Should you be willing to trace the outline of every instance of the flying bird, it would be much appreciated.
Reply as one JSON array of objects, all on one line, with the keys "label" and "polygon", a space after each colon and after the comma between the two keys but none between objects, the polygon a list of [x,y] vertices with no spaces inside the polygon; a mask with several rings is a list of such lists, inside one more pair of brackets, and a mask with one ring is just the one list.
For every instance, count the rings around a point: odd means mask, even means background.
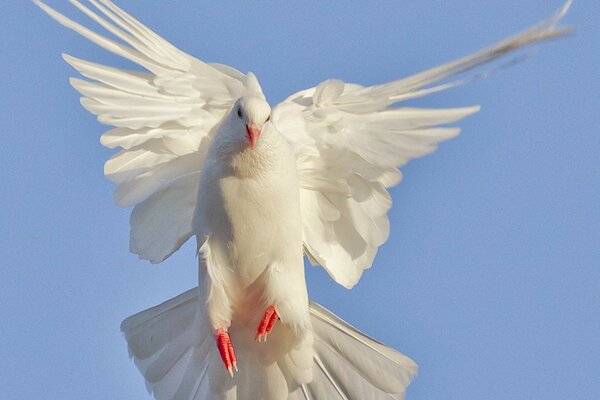
[{"label": "flying bird", "polygon": [[329,80],[297,93],[271,108],[255,75],[223,65],[203,62],[173,46],[109,0],[89,0],[90,4],[69,0],[75,7],[113,36],[111,40],[68,18],[38,0],[34,2],[57,21],[101,47],[138,65],[144,70],[128,71],[64,55],[64,59],[86,79],[73,78],[70,82],[82,95],[81,104],[103,123],[115,127],[100,136],[103,146],[122,149],[105,164],[104,174],[116,184],[115,201],[121,207],[134,207],[131,216],[130,251],[153,263],[161,263],[194,236],[198,251],[199,286],[172,299],[128,318],[121,324],[130,352],[154,396],[159,400],[242,399],[401,399],[418,368],[411,359],[367,336],[307,297],[303,258],[323,267],[336,283],[351,289],[370,265],[389,233],[388,211],[392,203],[388,190],[402,179],[399,168],[410,160],[434,151],[438,142],[457,136],[460,129],[446,126],[479,111],[478,107],[434,109],[408,107],[410,100],[457,86],[483,75],[457,76],[530,44],[564,35],[568,30],[555,26],[570,6],[570,1],[554,16],[520,34],[468,56],[400,80],[372,86]]}]

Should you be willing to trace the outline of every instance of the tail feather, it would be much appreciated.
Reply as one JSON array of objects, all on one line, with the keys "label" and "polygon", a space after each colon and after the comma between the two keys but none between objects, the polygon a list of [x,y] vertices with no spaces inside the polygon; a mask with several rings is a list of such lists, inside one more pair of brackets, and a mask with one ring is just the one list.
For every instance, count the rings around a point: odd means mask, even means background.
[{"label": "tail feather", "polygon": [[[203,393],[209,393],[207,372],[208,366],[209,344],[213,344],[208,338],[210,332],[204,327],[198,326],[196,317],[198,309],[198,289],[194,288],[168,301],[127,318],[120,326],[128,343],[129,352],[146,381],[146,388],[158,399],[181,399],[188,400],[210,398]],[[191,395],[204,397],[190,397]]]},{"label": "tail feather", "polygon": [[[369,337],[344,321],[328,310],[316,303],[311,302],[310,308],[311,318],[315,340],[315,352],[320,355],[324,364],[334,370],[338,370],[342,377],[354,371],[356,375],[342,380],[354,383],[360,378],[373,387],[385,393],[402,393],[410,383],[413,377],[417,372],[417,365],[409,358]],[[376,398],[368,395],[360,398]],[[343,366],[339,363],[343,361]]]},{"label": "tail feather", "polygon": [[180,335],[167,347],[163,348],[161,352],[157,354],[157,356],[152,358],[152,363],[145,368],[144,376],[149,383],[155,383],[163,379],[168,374],[170,370],[174,368],[185,357],[189,355],[194,348],[190,346],[192,339],[188,330],[185,333]]},{"label": "tail feather", "polygon": [[[409,358],[365,335],[317,303],[310,302],[313,347],[312,356],[301,349],[293,349],[280,359],[273,362],[265,362],[250,344],[251,338],[239,337],[236,346],[241,371],[232,379],[226,374],[215,350],[210,327],[203,316],[199,316],[198,289],[194,288],[157,306],[141,312],[126,319],[121,327],[127,341],[130,353],[145,379],[148,390],[159,400],[204,400],[211,399],[234,400],[257,399],[319,400],[328,399],[356,400],[369,399],[403,399],[406,388],[417,371],[417,365]],[[309,378],[305,371],[311,371],[312,363],[312,381],[298,385],[293,382],[307,382]],[[274,343],[282,338],[273,337]]]},{"label": "tail feather", "polygon": [[186,332],[196,317],[197,301],[197,289],[192,289],[159,305],[132,316],[122,322],[121,329],[125,334],[131,354],[136,358],[145,359],[157,353],[167,345],[171,345],[178,336]]}]

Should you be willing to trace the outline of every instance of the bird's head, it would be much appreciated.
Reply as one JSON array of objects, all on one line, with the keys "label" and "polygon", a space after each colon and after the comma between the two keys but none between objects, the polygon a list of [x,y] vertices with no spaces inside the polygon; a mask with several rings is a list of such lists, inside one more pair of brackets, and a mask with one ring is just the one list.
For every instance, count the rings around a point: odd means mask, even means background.
[{"label": "bird's head", "polygon": [[258,141],[264,126],[270,119],[271,109],[267,102],[263,99],[255,96],[243,96],[236,101],[231,111],[234,124],[238,126],[238,133],[246,139],[249,147],[253,149]]}]

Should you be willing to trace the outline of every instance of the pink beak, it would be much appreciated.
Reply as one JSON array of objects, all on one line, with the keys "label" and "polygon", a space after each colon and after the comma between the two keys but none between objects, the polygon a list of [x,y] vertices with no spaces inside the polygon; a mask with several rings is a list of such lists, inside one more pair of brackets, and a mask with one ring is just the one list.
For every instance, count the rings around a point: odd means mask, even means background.
[{"label": "pink beak", "polygon": [[247,137],[251,150],[255,147],[257,140],[261,133],[261,131],[258,127],[253,124],[249,124],[251,125],[246,125]]}]

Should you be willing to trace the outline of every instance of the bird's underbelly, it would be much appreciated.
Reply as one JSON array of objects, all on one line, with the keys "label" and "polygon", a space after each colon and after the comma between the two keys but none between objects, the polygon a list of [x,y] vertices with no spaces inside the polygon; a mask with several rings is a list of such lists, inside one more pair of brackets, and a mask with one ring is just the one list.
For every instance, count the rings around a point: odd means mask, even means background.
[{"label": "bird's underbelly", "polygon": [[288,186],[282,187],[276,181],[267,186],[262,182],[236,179],[232,182],[223,181],[221,187],[223,195],[224,217],[227,218],[230,229],[222,239],[226,242],[226,248],[231,270],[242,287],[247,287],[253,284],[265,271],[270,266],[276,264],[289,264],[302,265],[302,229],[298,197],[295,191],[286,190]]}]

